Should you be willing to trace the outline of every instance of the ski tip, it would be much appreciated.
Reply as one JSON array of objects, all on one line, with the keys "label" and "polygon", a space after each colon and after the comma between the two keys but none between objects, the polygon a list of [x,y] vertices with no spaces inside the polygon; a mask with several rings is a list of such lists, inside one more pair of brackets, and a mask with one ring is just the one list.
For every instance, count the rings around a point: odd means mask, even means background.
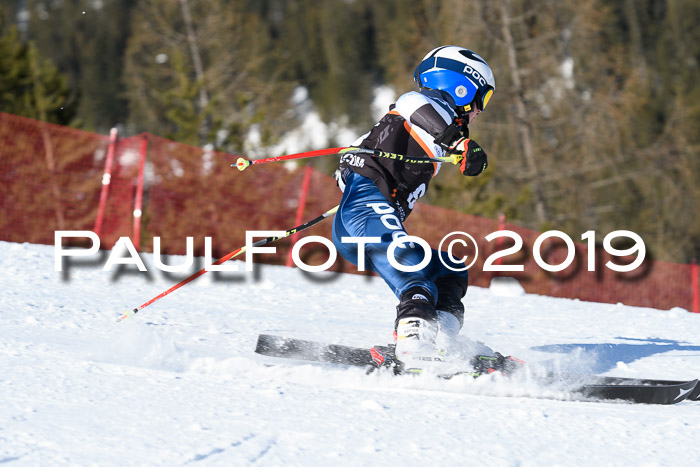
[{"label": "ski tip", "polygon": [[237,167],[239,171],[243,171],[244,170],[249,166],[251,165],[251,162],[241,157],[242,158],[238,158],[235,164],[236,165],[232,164],[232,166],[233,166]]},{"label": "ski tip", "polygon": [[679,394],[674,400],[674,402],[679,402],[685,400],[693,401],[697,401],[700,390],[699,379],[694,379],[696,380],[689,381],[684,384],[682,384],[680,389]]}]

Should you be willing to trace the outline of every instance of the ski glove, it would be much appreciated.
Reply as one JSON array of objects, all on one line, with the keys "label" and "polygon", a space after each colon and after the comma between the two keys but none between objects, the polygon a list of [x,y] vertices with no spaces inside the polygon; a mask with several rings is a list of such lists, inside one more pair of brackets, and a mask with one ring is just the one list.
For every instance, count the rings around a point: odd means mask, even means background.
[{"label": "ski glove", "polygon": [[474,140],[468,139],[463,142],[464,151],[462,153],[462,160],[460,166],[460,170],[464,176],[476,176],[482,173],[488,167],[487,156],[484,150]]}]

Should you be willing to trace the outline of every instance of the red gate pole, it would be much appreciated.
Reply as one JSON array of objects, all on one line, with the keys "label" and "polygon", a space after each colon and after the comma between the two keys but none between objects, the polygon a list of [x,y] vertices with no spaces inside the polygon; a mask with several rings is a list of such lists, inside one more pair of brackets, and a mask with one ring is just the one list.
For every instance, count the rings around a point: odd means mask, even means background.
[{"label": "red gate pole", "polygon": [[140,161],[134,205],[133,216],[133,241],[136,251],[139,251],[140,247],[141,224],[144,176],[144,171],[148,145],[148,138],[146,134],[143,134],[142,137],[140,149]]},{"label": "red gate pole", "polygon": [[700,292],[698,278],[699,280],[699,270],[698,264],[696,259],[693,260],[691,267],[692,294],[693,298],[693,302],[692,311],[695,313],[700,313]]},{"label": "red gate pole", "polygon": [[[299,199],[296,217],[295,224],[300,224],[302,219],[305,208],[306,200],[309,188],[312,169],[308,164],[305,168],[301,191]],[[292,253],[292,248],[299,238],[299,234],[298,233],[291,236],[291,243],[287,258],[286,264],[287,268],[293,266]]]},{"label": "red gate pole", "polygon": [[99,237],[101,232],[105,209],[109,191],[109,186],[111,182],[111,173],[114,157],[118,133],[117,128],[111,128],[109,139],[109,145],[105,165],[105,170],[102,177],[102,185],[97,215],[93,232]]}]

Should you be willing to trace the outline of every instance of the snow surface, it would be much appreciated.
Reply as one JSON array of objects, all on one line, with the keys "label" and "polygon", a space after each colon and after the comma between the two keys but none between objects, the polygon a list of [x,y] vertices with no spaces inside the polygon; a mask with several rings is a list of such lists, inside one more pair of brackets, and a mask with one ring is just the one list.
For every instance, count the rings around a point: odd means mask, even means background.
[{"label": "snow surface", "polygon": [[[149,275],[126,269],[120,274],[100,270],[106,259],[71,266],[67,274],[54,271],[53,246],[0,243],[1,286],[0,343],[0,462],[12,465],[178,465],[202,462],[206,465],[474,465],[700,465],[700,447],[696,441],[700,418],[700,402],[685,402],[672,406],[581,402],[562,392],[539,388],[527,381],[437,380],[427,377],[393,377],[384,373],[366,376],[360,369],[289,363],[253,354],[258,332],[360,346],[388,343],[392,331],[395,300],[381,280],[355,275],[316,275],[314,281],[297,269],[260,265],[254,273],[227,273],[215,280],[210,273],[148,307],[129,321],[114,322],[124,310],[143,304],[187,275],[168,277],[151,267]],[[679,309],[667,311],[503,292],[471,287],[467,296],[466,334],[504,353],[520,357],[536,368],[539,362],[550,361],[566,370],[632,377],[689,379],[700,376],[700,317]],[[150,255],[142,255],[147,265],[152,265]],[[183,259],[173,257],[170,264],[180,264]]]}]

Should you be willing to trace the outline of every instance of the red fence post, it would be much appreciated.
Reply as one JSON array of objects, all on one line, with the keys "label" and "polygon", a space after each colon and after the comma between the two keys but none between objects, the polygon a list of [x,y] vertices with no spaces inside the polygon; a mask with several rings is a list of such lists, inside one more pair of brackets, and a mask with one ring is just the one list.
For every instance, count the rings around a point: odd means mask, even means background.
[{"label": "red fence post", "polygon": [[148,142],[148,138],[146,134],[143,134],[142,137],[140,149],[140,160],[135,197],[133,215],[133,244],[138,252],[140,248],[140,235],[141,229],[142,207],[145,163],[147,154]]},{"label": "red fence post", "polygon": [[112,128],[110,132],[108,152],[106,157],[105,168],[102,179],[102,185],[97,215],[93,231],[99,237],[101,232],[105,209],[109,191],[109,186],[111,182],[111,173],[114,157],[117,139],[118,131],[116,128]]},{"label": "red fence post", "polygon": [[696,259],[694,257],[691,267],[691,274],[693,305],[691,310],[695,313],[700,313],[700,292],[698,280],[699,278],[698,264]]},{"label": "red fence post", "polygon": [[[301,191],[298,204],[295,223],[294,225],[298,225],[302,223],[303,214],[305,209],[305,205],[310,183],[310,179],[312,170],[311,166],[307,165],[304,171],[304,174]],[[298,239],[299,234],[295,234],[291,236],[291,245],[288,254],[286,264],[287,267],[291,267],[293,263],[292,256],[292,248]]]}]

